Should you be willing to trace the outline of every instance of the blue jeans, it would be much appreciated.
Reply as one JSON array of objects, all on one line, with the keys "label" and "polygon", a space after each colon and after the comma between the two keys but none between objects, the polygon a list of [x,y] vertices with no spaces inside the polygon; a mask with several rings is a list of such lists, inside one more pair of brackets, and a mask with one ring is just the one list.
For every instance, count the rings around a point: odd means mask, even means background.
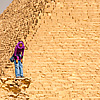
[{"label": "blue jeans", "polygon": [[18,63],[17,64],[15,59],[14,61],[15,67],[15,73],[16,77],[21,76],[22,78],[23,74],[23,66],[20,59],[19,61],[18,59]]}]

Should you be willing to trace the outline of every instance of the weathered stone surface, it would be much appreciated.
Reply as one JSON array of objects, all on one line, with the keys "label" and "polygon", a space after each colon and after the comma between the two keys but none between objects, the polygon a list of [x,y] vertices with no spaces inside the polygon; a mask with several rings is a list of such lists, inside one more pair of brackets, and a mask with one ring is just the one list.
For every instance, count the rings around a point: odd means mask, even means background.
[{"label": "weathered stone surface", "polygon": [[23,98],[28,100],[29,99],[29,95],[25,92],[27,87],[28,89],[31,82],[31,79],[27,78],[19,78],[18,79],[16,78],[17,79],[13,78],[8,77],[10,78],[0,78],[0,87],[9,92],[9,94],[5,96],[16,98],[17,99],[22,97],[20,96],[25,97]]},{"label": "weathered stone surface", "polygon": [[[0,17],[0,42],[2,39],[1,45],[5,51],[0,54],[0,62],[2,70],[2,77],[14,76],[14,66],[7,68],[6,63],[10,63],[6,60],[12,55],[15,45],[19,39],[23,39],[26,49],[25,48],[23,67],[24,75],[33,79],[28,89],[25,87],[29,86],[27,84],[21,85],[21,81],[17,81],[15,87],[16,88],[20,86],[19,90],[14,91],[12,88],[13,84],[8,86],[10,80],[2,80],[0,91],[0,100],[11,99],[12,97],[16,99],[17,96],[18,100],[22,99],[25,100],[27,96],[32,100],[90,100],[100,100],[100,65],[99,67],[100,51],[99,47],[100,45],[100,12],[99,7],[100,9],[100,4],[99,0],[42,0],[14,0],[10,6],[4,12]],[[18,96],[19,91],[22,91]],[[10,87],[11,91],[8,91]],[[5,96],[9,94],[9,96]],[[4,75],[3,73],[4,70]]]}]

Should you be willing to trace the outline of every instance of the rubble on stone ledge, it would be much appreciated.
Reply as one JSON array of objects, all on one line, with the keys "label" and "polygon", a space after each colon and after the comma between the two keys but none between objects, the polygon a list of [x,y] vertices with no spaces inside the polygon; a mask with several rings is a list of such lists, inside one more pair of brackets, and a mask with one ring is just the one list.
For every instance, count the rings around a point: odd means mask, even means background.
[{"label": "rubble on stone ledge", "polygon": [[9,77],[7,78],[0,78],[0,88],[2,88],[7,91],[9,91],[9,94],[7,94],[7,97],[10,97],[22,99],[22,98],[28,100],[29,99],[29,95],[25,92],[26,90],[29,86],[31,82],[31,79],[27,78],[15,78],[17,79]]}]

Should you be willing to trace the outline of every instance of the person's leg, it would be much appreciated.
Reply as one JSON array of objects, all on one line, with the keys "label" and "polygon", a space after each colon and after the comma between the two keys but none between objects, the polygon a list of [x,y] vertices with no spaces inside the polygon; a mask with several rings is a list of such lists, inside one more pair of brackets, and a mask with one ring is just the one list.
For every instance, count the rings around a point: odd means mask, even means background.
[{"label": "person's leg", "polygon": [[17,64],[15,59],[14,61],[15,67],[15,73],[16,77],[20,76],[19,67],[19,60]]},{"label": "person's leg", "polygon": [[21,60],[19,60],[19,64],[20,70],[20,76],[23,77],[23,63],[22,65]]}]

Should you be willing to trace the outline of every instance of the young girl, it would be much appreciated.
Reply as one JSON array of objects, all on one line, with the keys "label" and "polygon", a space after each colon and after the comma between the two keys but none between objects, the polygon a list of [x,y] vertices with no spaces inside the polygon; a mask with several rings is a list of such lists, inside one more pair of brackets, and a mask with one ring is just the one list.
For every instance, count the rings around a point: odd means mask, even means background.
[{"label": "young girl", "polygon": [[[23,74],[23,65],[22,64],[23,60],[23,56],[25,47],[23,41],[19,41],[16,46],[15,48],[14,55],[14,60],[15,68],[15,72],[16,78],[24,77]],[[21,55],[21,53],[22,53],[22,54]]]}]

